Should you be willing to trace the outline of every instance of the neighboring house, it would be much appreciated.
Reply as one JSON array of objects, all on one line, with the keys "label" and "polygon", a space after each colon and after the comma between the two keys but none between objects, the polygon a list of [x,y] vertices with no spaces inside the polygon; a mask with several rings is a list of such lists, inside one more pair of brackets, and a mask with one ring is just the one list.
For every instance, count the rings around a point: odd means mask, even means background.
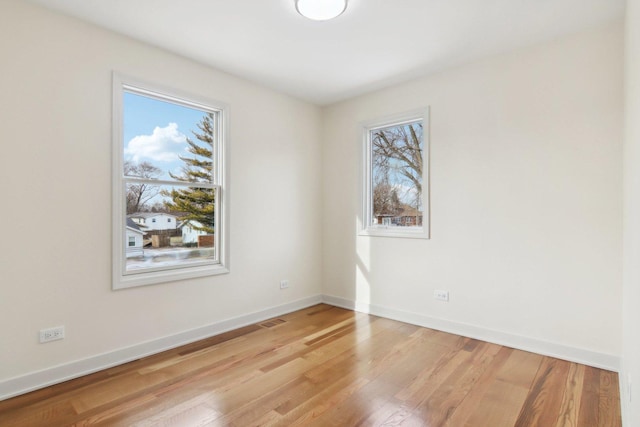
[{"label": "neighboring house", "polygon": [[423,222],[423,213],[415,208],[409,206],[405,206],[402,212],[400,212],[396,218],[398,222],[398,225],[405,226],[421,226]]},{"label": "neighboring house", "polygon": [[374,224],[386,226],[390,226],[393,225],[393,221],[394,217],[393,215],[385,214],[379,214],[374,217]]},{"label": "neighboring house", "polygon": [[126,252],[127,256],[135,256],[143,254],[143,240],[145,233],[140,228],[137,223],[132,220],[131,218],[127,218],[126,235]]},{"label": "neighboring house", "polygon": [[145,220],[144,213],[136,213],[128,215],[127,216],[127,221],[130,219],[136,224],[142,228],[146,227],[145,226]]},{"label": "neighboring house", "polygon": [[142,229],[146,231],[161,230],[175,230],[178,226],[178,217],[172,214],[163,212],[138,212],[127,216]]},{"label": "neighboring house", "polygon": [[395,215],[387,214],[377,214],[374,219],[376,224],[384,226],[411,226],[422,225],[423,219],[423,213],[415,208],[405,205],[403,209]]},{"label": "neighboring house", "polygon": [[205,231],[197,229],[196,227],[202,227],[202,224],[197,221],[193,220],[189,220],[182,222],[179,226],[182,232],[182,240],[183,244],[188,243],[198,243],[198,237],[209,234]]}]

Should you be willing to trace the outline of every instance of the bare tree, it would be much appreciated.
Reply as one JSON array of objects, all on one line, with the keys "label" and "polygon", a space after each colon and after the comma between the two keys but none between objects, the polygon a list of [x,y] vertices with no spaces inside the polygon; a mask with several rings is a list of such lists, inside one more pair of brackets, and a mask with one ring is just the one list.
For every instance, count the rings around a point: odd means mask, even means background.
[{"label": "bare tree", "polygon": [[[403,209],[398,192],[402,192],[404,197],[407,187],[416,195],[411,198],[416,210],[421,209],[421,204],[423,161],[423,123],[409,123],[380,129],[373,132],[372,137],[373,165],[373,195],[374,213],[386,215],[396,215]],[[405,196],[404,200],[409,200]]]},{"label": "bare tree", "polygon": [[[143,210],[149,201],[159,194],[160,190],[160,186],[147,183],[131,183],[127,185],[126,194],[127,214],[135,213]],[[150,179],[158,178],[162,172],[159,168],[148,162],[134,163],[130,161],[124,161],[124,173],[126,176]]]},{"label": "bare tree", "polygon": [[396,216],[402,209],[402,205],[396,188],[389,183],[388,180],[383,180],[382,182],[374,183],[373,190],[373,211],[374,215],[387,215]]}]

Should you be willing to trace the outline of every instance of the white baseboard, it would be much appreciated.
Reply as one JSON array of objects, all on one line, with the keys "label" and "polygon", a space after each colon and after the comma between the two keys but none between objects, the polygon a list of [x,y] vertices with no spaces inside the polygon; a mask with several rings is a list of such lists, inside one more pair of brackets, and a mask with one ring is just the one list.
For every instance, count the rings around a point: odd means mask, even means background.
[{"label": "white baseboard", "polygon": [[0,401],[38,389],[79,377],[177,347],[271,318],[322,303],[322,295],[317,295],[299,300],[222,321],[202,327],[138,344],[117,350],[20,376],[0,381]]},{"label": "white baseboard", "polygon": [[620,370],[620,358],[616,356],[494,330],[386,307],[354,301],[329,295],[316,295],[303,299],[218,322],[213,324],[98,355],[1,381],[0,382],[0,400],[6,399],[141,358],[271,318],[315,305],[322,302],[331,305],[400,321],[527,351],[617,372]]},{"label": "white baseboard", "polygon": [[488,329],[468,324],[432,317],[422,314],[404,311],[372,304],[364,303],[333,296],[323,295],[322,301],[327,304],[383,317],[437,330],[480,340],[521,350],[535,353],[616,372],[620,371],[620,358],[616,356],[561,344],[495,330]]}]

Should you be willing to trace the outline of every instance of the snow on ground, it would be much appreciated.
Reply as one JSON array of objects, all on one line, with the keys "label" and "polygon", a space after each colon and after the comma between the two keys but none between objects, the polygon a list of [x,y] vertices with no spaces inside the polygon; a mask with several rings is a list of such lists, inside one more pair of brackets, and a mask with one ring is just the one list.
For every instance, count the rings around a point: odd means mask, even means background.
[{"label": "snow on ground", "polygon": [[215,248],[156,248],[154,249],[143,249],[143,255],[132,256],[128,257],[126,267],[127,271],[162,267],[187,266],[205,261],[215,261]]}]

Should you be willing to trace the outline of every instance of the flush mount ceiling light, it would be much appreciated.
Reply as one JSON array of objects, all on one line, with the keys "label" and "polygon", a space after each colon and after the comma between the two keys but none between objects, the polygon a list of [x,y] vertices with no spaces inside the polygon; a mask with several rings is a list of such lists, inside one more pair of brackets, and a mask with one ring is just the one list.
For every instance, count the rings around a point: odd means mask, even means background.
[{"label": "flush mount ceiling light", "polygon": [[332,19],[343,13],[347,5],[347,0],[295,0],[296,10],[303,16],[313,20],[322,21]]}]

